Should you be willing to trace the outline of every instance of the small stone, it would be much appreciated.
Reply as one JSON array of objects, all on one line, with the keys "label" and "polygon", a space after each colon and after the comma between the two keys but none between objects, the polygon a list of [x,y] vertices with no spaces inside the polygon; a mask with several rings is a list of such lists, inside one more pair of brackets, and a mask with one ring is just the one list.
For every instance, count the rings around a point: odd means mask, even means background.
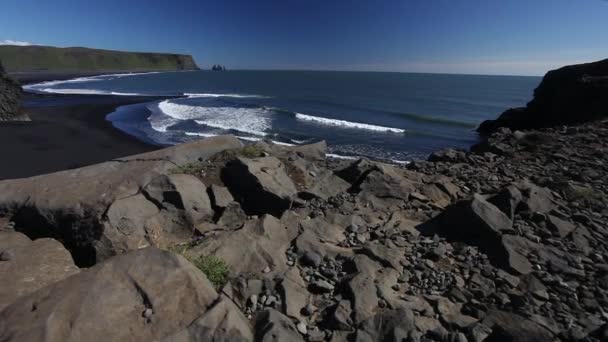
[{"label": "small stone", "polygon": [[314,252],[308,251],[310,252],[307,252],[303,255],[302,260],[304,264],[315,267],[315,268],[320,266],[322,262],[322,257],[318,254]]},{"label": "small stone", "polygon": [[311,291],[321,293],[328,293],[333,291],[335,287],[331,284],[328,282],[324,280],[317,280],[310,284]]},{"label": "small stone", "polygon": [[142,316],[147,319],[148,319],[152,316],[153,312],[154,311],[150,308],[147,308],[143,311]]},{"label": "small stone", "polygon": [[269,266],[266,266],[263,271],[263,273],[269,273],[271,270]]},{"label": "small stone", "polygon": [[315,311],[315,307],[311,304],[309,303],[303,308],[303,312],[302,313],[307,316],[311,316],[314,312]]},{"label": "small stone", "polygon": [[296,326],[297,329],[299,333],[303,335],[307,335],[307,326],[304,322],[300,321]]},{"label": "small stone", "polygon": [[6,250],[1,253],[0,254],[0,261],[10,261],[14,259],[14,252],[10,250]]}]

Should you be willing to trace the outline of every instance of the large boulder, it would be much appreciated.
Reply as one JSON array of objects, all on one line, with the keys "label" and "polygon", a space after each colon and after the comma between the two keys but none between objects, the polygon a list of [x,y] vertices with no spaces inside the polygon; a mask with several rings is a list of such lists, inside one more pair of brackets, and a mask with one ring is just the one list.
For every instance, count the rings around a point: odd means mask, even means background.
[{"label": "large boulder", "polygon": [[0,62],[0,121],[20,120],[27,119],[21,112],[21,108],[22,88],[18,83],[6,75],[6,74]]},{"label": "large boulder", "polygon": [[553,334],[542,326],[534,322],[516,314],[497,310],[490,310],[484,319],[483,324],[491,328],[492,332],[488,337],[488,341],[531,342],[545,342],[554,341]]},{"label": "large boulder", "polygon": [[270,309],[263,312],[257,317],[255,326],[256,328],[256,341],[266,342],[270,342],[293,341],[293,342],[304,341],[295,326],[291,320],[276,310]]},{"label": "large boulder", "polygon": [[285,167],[281,161],[273,156],[253,159],[243,158],[237,158],[227,163],[222,173],[222,179],[227,186],[246,212],[256,214],[263,214],[268,213],[278,217],[286,210],[290,208],[293,200],[297,194],[297,190],[293,182],[286,173]]},{"label": "large boulder", "polygon": [[[241,147],[241,143],[234,136],[219,136],[191,143],[76,169],[23,179],[0,181],[0,214],[10,217],[16,224],[16,229],[33,238],[52,237],[62,241],[72,253],[77,264],[85,267],[122,251],[115,246],[122,246],[131,249],[154,243],[158,240],[180,240],[186,232],[179,231],[180,224],[172,225],[166,229],[154,229],[152,233],[143,228],[143,223],[156,215],[158,200],[142,196],[142,189],[160,176],[172,174],[177,166],[187,161],[196,162],[223,150]],[[208,200],[205,188],[193,179],[175,175],[170,177],[172,190],[178,191],[185,211],[196,221],[209,215],[207,205]],[[163,214],[157,220],[156,228],[172,221],[172,216]],[[195,194],[196,189],[190,188],[189,184],[198,184],[200,194]],[[165,239],[153,234],[170,234]],[[114,208],[111,215],[106,215],[110,207]],[[181,228],[188,230],[187,224]],[[203,210],[197,212],[195,208]]]},{"label": "large boulder", "polygon": [[51,239],[40,239],[33,241],[23,234],[15,232],[0,232],[0,279],[2,279],[2,286],[0,286],[0,311],[12,302],[39,289],[75,274],[79,272],[70,254],[59,241]]},{"label": "large boulder", "polygon": [[476,194],[472,199],[459,202],[449,207],[437,217],[434,221],[438,223],[440,231],[448,236],[466,240],[472,242],[479,242],[483,243],[485,239],[495,240],[505,233],[511,231],[512,227],[512,222],[509,217],[494,205],[486,200],[483,196]]},{"label": "large boulder", "polygon": [[214,214],[206,187],[199,179],[191,175],[183,174],[160,175],[144,188],[148,198],[153,200],[156,205],[162,208],[168,207],[172,209],[184,210],[187,217],[193,224],[211,220]]},{"label": "large boulder", "polygon": [[498,119],[485,121],[479,126],[478,131],[485,134],[491,133],[502,127],[507,127],[511,129],[527,129],[575,124],[608,117],[608,98],[605,94],[608,90],[608,59],[597,62],[567,66],[548,72],[534,92],[534,98],[525,108],[511,109],[502,114]]},{"label": "large boulder", "polygon": [[284,272],[287,268],[286,251],[297,234],[297,230],[289,229],[273,216],[265,215],[259,219],[247,221],[242,229],[234,231],[227,231],[214,236],[210,236],[204,239],[201,244],[189,250],[187,255],[193,258],[212,255],[219,258],[228,264],[233,273],[260,273],[267,269],[273,272]]},{"label": "large boulder", "polygon": [[205,340],[210,336],[219,336],[218,340],[250,341],[252,335],[242,314],[218,295],[212,285],[200,271],[182,257],[153,248],[147,248],[118,256],[19,299],[0,312],[0,341],[129,341],[161,340],[174,341],[194,341]]}]

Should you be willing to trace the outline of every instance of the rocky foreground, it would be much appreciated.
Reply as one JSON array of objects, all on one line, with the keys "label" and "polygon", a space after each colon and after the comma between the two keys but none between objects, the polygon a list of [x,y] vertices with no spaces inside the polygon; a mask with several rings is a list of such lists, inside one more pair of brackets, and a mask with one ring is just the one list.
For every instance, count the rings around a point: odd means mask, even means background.
[{"label": "rocky foreground", "polygon": [[[522,116],[505,115],[482,126],[487,138],[469,151],[444,150],[432,154],[428,161],[415,161],[403,168],[367,160],[345,161],[327,160],[325,142],[292,148],[262,142],[244,147],[234,136],[223,136],[85,167],[41,176],[0,182],[0,341],[513,341],[608,341],[608,120],[565,126],[571,119],[555,111],[551,128],[522,129]],[[603,87],[606,68],[592,64],[589,69],[576,67],[550,75],[539,88],[547,106],[547,89],[559,89],[553,81],[575,69],[578,77],[564,77],[570,90]],[[600,99],[591,105],[578,103],[586,118],[608,117]],[[586,96],[575,96],[575,101],[588,101]],[[531,103],[524,112],[540,107]]]},{"label": "rocky foreground", "polygon": [[[0,245],[0,341],[107,341],[112,340],[213,341],[540,341],[605,340],[608,336],[608,248],[604,242],[608,237],[608,176],[608,121],[586,125],[524,132],[502,129],[470,152],[449,150],[434,153],[428,161],[411,163],[406,169],[365,160],[336,162],[325,160],[325,143],[290,148],[263,143],[243,147],[235,137],[223,136],[83,168],[30,178],[0,182],[0,208],[2,215]],[[200,262],[211,255],[228,270],[220,275]]]}]

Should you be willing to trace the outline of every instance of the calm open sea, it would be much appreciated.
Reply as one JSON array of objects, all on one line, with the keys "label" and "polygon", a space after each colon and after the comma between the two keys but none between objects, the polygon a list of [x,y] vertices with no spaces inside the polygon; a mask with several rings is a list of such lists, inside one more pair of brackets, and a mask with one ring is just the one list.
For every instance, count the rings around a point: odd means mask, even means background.
[{"label": "calm open sea", "polygon": [[178,143],[220,134],[232,133],[246,142],[267,139],[286,144],[302,144],[325,139],[330,146],[330,153],[340,156],[364,156],[387,161],[401,162],[424,157],[435,150],[447,147],[467,148],[477,140],[476,127],[483,120],[495,118],[506,109],[525,105],[531,99],[534,88],[540,83],[541,77],[459,75],[367,72],[269,71],[229,71],[225,72],[196,71],[184,72],[108,75],[42,83],[25,86],[28,90],[41,92],[131,95],[179,96],[175,98],[122,107],[107,117],[116,127],[145,141],[162,145]]}]

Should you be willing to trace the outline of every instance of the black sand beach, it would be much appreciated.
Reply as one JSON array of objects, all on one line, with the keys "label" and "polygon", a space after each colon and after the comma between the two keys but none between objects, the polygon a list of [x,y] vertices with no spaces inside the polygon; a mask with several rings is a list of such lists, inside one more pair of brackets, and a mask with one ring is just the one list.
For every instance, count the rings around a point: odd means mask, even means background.
[{"label": "black sand beach", "polygon": [[24,110],[32,120],[28,122],[0,122],[0,153],[5,157],[0,170],[0,179],[8,179],[28,177],[97,163],[120,157],[141,153],[157,149],[157,147],[146,144],[116,129],[104,118],[118,106],[153,100],[148,97],[103,96],[95,95],[40,95],[27,93],[24,99]]}]

